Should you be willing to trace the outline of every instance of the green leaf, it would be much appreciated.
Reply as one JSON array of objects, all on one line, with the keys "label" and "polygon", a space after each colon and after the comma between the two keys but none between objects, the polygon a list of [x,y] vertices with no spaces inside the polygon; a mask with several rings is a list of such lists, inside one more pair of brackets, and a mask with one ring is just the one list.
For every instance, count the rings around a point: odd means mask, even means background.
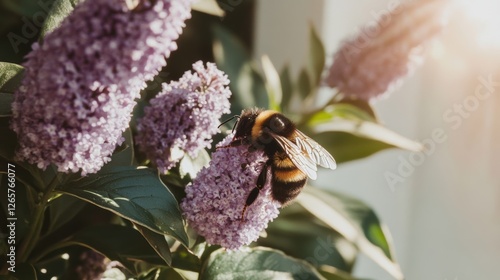
[{"label": "green leaf", "polygon": [[[23,77],[24,69],[21,65],[5,62],[0,62],[0,92],[5,93],[14,93],[20,85]],[[4,102],[1,99],[0,102]]]},{"label": "green leaf", "polygon": [[376,113],[374,108],[371,106],[369,101],[360,99],[354,99],[347,97],[345,97],[339,101],[334,104],[348,104],[356,107],[363,111],[367,114],[370,115],[374,122],[378,122],[378,118],[377,113]]},{"label": "green leaf", "polygon": [[8,13],[11,15],[5,18],[5,24],[10,23],[14,20],[20,18],[23,16],[30,18],[36,13],[42,11],[40,10],[45,10],[45,5],[50,5],[52,0],[40,2],[32,1],[2,1],[2,8],[4,13]]},{"label": "green leaf", "polygon": [[167,174],[161,174],[161,179],[169,188],[172,186],[180,188],[184,188],[190,181],[184,180],[187,178],[181,178],[181,176],[177,173],[179,172],[173,172],[175,171],[175,167],[170,170],[169,170]]},{"label": "green leaf", "polygon": [[316,141],[329,151],[334,157],[338,163],[344,162],[361,158],[371,155],[379,151],[390,148],[400,148],[412,151],[419,151],[423,148],[421,144],[408,139],[376,123],[375,115],[359,107],[348,103],[336,103],[325,108],[325,109],[312,115],[307,122],[307,126],[299,126],[299,129],[310,133]]},{"label": "green leaf", "polygon": [[55,0],[49,12],[41,29],[40,38],[44,38],[47,34],[51,32],[58,27],[65,18],[71,13],[77,4],[78,4],[79,0]]},{"label": "green leaf", "polygon": [[90,248],[101,253],[110,259],[118,261],[133,273],[137,273],[135,266],[135,261],[143,261],[151,264],[160,265],[164,265],[164,262],[150,246],[138,231],[130,227],[115,225],[109,225],[88,227],[76,233],[66,244],[69,245],[79,245]]},{"label": "green leaf", "polygon": [[269,101],[270,109],[278,111],[281,111],[280,107],[282,100],[282,91],[280,78],[278,73],[268,56],[264,55],[261,60],[265,78],[267,91],[269,95]]},{"label": "green leaf", "polygon": [[[27,187],[31,190],[38,190],[42,187],[40,183],[36,181],[36,179],[33,175],[32,169],[27,169],[28,165],[23,165],[4,159],[0,154],[0,173],[8,174],[8,168],[15,169],[16,179],[17,182],[22,184]],[[9,164],[12,164],[16,167],[9,166]],[[29,205],[32,206],[34,205]]]},{"label": "green leaf", "polygon": [[56,230],[65,224],[70,221],[85,207],[86,203],[83,201],[72,196],[62,195],[51,201],[49,206],[50,220],[48,232],[52,232]]},{"label": "green leaf", "polygon": [[411,151],[415,151],[417,152],[423,150],[423,146],[419,143],[406,138],[387,128],[379,124],[373,122],[353,119],[335,119],[328,122],[322,123],[314,126],[312,129],[315,134],[318,134],[328,132],[347,132],[359,137],[362,137],[382,142],[392,146]]},{"label": "green leaf", "polygon": [[232,92],[231,103],[231,113],[239,115],[243,109],[252,106],[255,101],[252,95],[245,94],[240,91],[245,89],[240,84],[239,80],[245,64],[247,64],[251,59],[250,55],[241,42],[233,35],[223,27],[217,25],[212,29],[215,39],[213,45],[214,58],[218,68],[225,72],[227,74],[230,81],[230,88]]},{"label": "green leaf", "polygon": [[338,164],[367,157],[377,152],[395,147],[383,142],[371,139],[356,136],[350,133],[342,132],[323,132],[313,136],[314,140],[318,142],[322,146],[332,154]]},{"label": "green leaf", "polygon": [[225,11],[220,8],[216,0],[198,0],[200,1],[195,1],[192,5],[192,10],[205,13],[211,15],[220,17],[224,17],[225,13]]},{"label": "green leaf", "polygon": [[349,241],[356,245],[358,249],[383,268],[396,279],[403,279],[403,275],[399,266],[394,259],[393,250],[391,244],[392,241],[390,235],[371,208],[357,199],[336,193],[308,186],[304,190],[299,196],[297,200],[301,205],[326,224],[339,233]]},{"label": "green leaf", "polygon": [[282,93],[282,100],[281,105],[282,103],[282,109],[284,112],[289,111],[288,108],[290,104],[294,91],[294,89],[291,77],[289,65],[285,65],[281,71],[280,74],[280,78]]},{"label": "green leaf", "polygon": [[13,94],[0,92],[0,117],[8,117],[12,115],[12,112],[11,105],[14,99],[14,95]]},{"label": "green leaf", "polygon": [[348,104],[343,104],[339,103],[339,104],[330,105],[324,108],[323,110],[316,113],[310,117],[307,124],[310,126],[315,126],[321,124],[327,123],[334,120],[339,119],[346,119],[366,121],[370,121],[374,122],[375,120],[371,115],[355,106]]},{"label": "green leaf", "polygon": [[267,90],[265,84],[264,79],[261,74],[257,71],[255,65],[248,63],[243,67],[241,76],[239,79],[240,94],[246,94],[252,96],[253,94],[253,101],[251,106],[245,108],[256,107],[265,109],[269,108],[269,100]]},{"label": "green leaf", "polygon": [[199,257],[197,256],[192,252],[184,247],[179,247],[178,249],[173,252],[172,253],[172,267],[173,267],[184,270],[195,272],[199,272],[201,268],[201,262]]},{"label": "green leaf", "polygon": [[219,25],[215,25],[212,30],[215,39],[214,42],[214,55],[216,62],[220,68],[224,70],[227,74],[235,77],[239,76],[237,74],[243,66],[247,62],[251,61],[251,57],[247,49],[243,45],[241,41],[229,31],[225,28]]},{"label": "green leaf", "polygon": [[257,71],[248,52],[240,41],[226,29],[216,25],[213,29],[215,40],[213,46],[214,57],[218,67],[228,75],[230,82],[230,88],[232,92],[231,103],[231,113],[234,115],[239,115],[243,109],[255,106],[263,108],[269,108],[268,96],[264,81],[262,77]]},{"label": "green leaf", "polygon": [[143,226],[136,224],[136,227],[146,240],[156,252],[165,262],[166,264],[170,266],[172,262],[172,256],[170,251],[170,247],[164,235],[161,235],[151,231]]},{"label": "green leaf", "polygon": [[239,251],[229,252],[223,249],[213,252],[205,263],[200,273],[199,280],[212,279],[246,279],[250,280],[281,279],[323,279],[319,273],[310,265],[303,261],[289,257],[279,251],[262,247],[250,248],[249,251]]},{"label": "green leaf", "polygon": [[61,191],[77,197],[113,212],[118,215],[130,220],[160,234],[166,234],[171,235],[187,246],[188,239],[178,204],[175,198],[160,180],[156,172],[150,169],[135,169],[135,167],[116,167],[111,171],[94,174],[73,182],[71,182],[61,188]]},{"label": "green leaf", "polygon": [[207,151],[205,149],[201,150],[196,158],[192,158],[187,154],[185,154],[185,155],[180,162],[179,168],[179,172],[182,178],[189,174],[190,178],[196,178],[197,173],[205,166],[207,166],[210,161],[210,156]]},{"label": "green leaf", "polygon": [[325,63],[325,49],[322,42],[313,25],[311,23],[310,27],[309,50],[309,59],[308,68],[310,75],[311,81],[314,86],[318,86],[321,80],[322,73],[324,69]]},{"label": "green leaf", "polygon": [[303,100],[311,93],[312,89],[311,81],[307,72],[305,69],[302,69],[299,74],[299,75],[296,88],[297,88],[301,98]]},{"label": "green leaf", "polygon": [[[297,203],[291,205],[283,208],[278,218],[270,224],[266,230],[267,236],[264,238],[259,238],[257,242],[259,245],[274,248],[282,251],[290,256],[307,261],[316,267],[325,266],[334,267],[343,271],[351,272],[358,252],[353,244],[349,242]],[[294,243],[294,247],[289,245]]]}]

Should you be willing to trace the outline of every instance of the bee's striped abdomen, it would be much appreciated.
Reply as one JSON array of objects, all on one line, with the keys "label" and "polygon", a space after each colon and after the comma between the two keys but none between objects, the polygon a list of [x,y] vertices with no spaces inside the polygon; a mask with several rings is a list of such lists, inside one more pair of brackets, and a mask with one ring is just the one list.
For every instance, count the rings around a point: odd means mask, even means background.
[{"label": "bee's striped abdomen", "polygon": [[274,155],[272,164],[271,168],[272,176],[272,195],[275,200],[278,201],[284,205],[295,198],[300,192],[304,186],[306,182],[307,178],[306,174],[305,174],[296,167],[284,152],[279,152]]}]

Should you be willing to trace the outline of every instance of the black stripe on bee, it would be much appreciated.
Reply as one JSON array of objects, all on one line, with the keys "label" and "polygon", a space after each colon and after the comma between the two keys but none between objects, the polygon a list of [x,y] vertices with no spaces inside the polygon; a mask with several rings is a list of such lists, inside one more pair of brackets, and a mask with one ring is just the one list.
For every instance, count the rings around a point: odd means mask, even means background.
[{"label": "black stripe on bee", "polygon": [[273,199],[279,202],[283,205],[285,205],[289,202],[293,200],[300,192],[304,186],[307,180],[305,175],[303,180],[289,182],[283,181],[277,176],[273,176],[272,181],[273,188],[272,189],[272,195]]}]

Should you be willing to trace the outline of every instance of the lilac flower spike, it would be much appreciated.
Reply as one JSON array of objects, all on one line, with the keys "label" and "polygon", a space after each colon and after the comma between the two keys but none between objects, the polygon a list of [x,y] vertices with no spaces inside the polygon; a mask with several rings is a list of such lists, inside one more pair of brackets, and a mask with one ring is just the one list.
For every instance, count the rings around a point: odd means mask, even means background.
[{"label": "lilac flower spike", "polygon": [[243,220],[241,218],[242,211],[249,192],[255,187],[258,176],[267,158],[262,151],[248,151],[249,146],[243,145],[235,147],[220,147],[226,145],[232,140],[233,136],[229,135],[218,145],[218,149],[212,154],[212,159],[209,166],[202,169],[192,183],[186,187],[186,196],[180,206],[189,224],[201,235],[205,237],[208,243],[220,245],[225,248],[235,250],[256,240],[259,236],[260,232],[266,228],[268,223],[278,216],[280,203],[272,199],[271,194],[270,178],[267,182],[254,203],[248,207]]},{"label": "lilac flower spike", "polygon": [[194,72],[188,71],[178,80],[164,85],[161,93],[150,101],[150,105],[146,107],[144,117],[138,121],[138,134],[136,138],[137,144],[156,165],[162,174],[176,164],[185,152],[191,157],[196,157],[200,150],[211,146],[212,136],[219,132],[218,126],[220,117],[226,113],[230,113],[230,107],[229,98],[231,94],[228,86],[229,82],[227,76],[212,63],[207,63],[206,67],[199,61],[193,64]]},{"label": "lilac flower spike", "polygon": [[176,47],[175,41],[184,27],[184,21],[190,17],[190,0],[160,0],[152,1],[152,6],[136,11],[128,10],[123,0],[87,0],[77,6],[73,12],[63,21],[59,27],[45,37],[42,44],[34,43],[32,52],[26,56],[24,80],[15,95],[11,128],[17,133],[20,145],[17,155],[17,159],[27,161],[43,169],[54,163],[60,172],[77,172],[81,170],[82,174],[95,173],[108,161],[116,146],[123,142],[122,133],[128,126],[135,103],[134,99],[139,97],[139,91],[145,87],[145,82],[153,77],[166,63],[166,59]]},{"label": "lilac flower spike", "polygon": [[420,0],[402,3],[398,8],[388,12],[388,15],[384,16],[374,25],[367,26],[356,36],[345,41],[334,56],[334,61],[325,80],[326,84],[331,87],[335,87],[341,92],[352,97],[367,100],[375,98],[396,88],[400,83],[402,78],[408,75],[422,60],[422,46],[441,32],[445,24],[448,5],[448,0]]}]

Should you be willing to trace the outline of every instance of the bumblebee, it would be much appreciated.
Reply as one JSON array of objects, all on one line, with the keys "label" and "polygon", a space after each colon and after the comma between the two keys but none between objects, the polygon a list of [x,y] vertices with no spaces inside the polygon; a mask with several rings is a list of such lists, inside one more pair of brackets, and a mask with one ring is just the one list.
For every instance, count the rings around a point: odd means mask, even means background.
[{"label": "bumblebee", "polygon": [[235,128],[234,138],[227,146],[236,146],[244,144],[250,145],[250,149],[264,151],[268,158],[263,167],[258,177],[255,188],[251,190],[246,200],[241,219],[243,220],[246,209],[255,201],[266,182],[269,168],[271,176],[271,193],[273,199],[285,205],[295,198],[300,192],[304,186],[308,177],[314,180],[317,176],[317,165],[332,169],[336,169],[336,163],[332,155],[316,142],[297,129],[292,121],[280,113],[272,110],[252,109],[244,109],[241,114]]}]

